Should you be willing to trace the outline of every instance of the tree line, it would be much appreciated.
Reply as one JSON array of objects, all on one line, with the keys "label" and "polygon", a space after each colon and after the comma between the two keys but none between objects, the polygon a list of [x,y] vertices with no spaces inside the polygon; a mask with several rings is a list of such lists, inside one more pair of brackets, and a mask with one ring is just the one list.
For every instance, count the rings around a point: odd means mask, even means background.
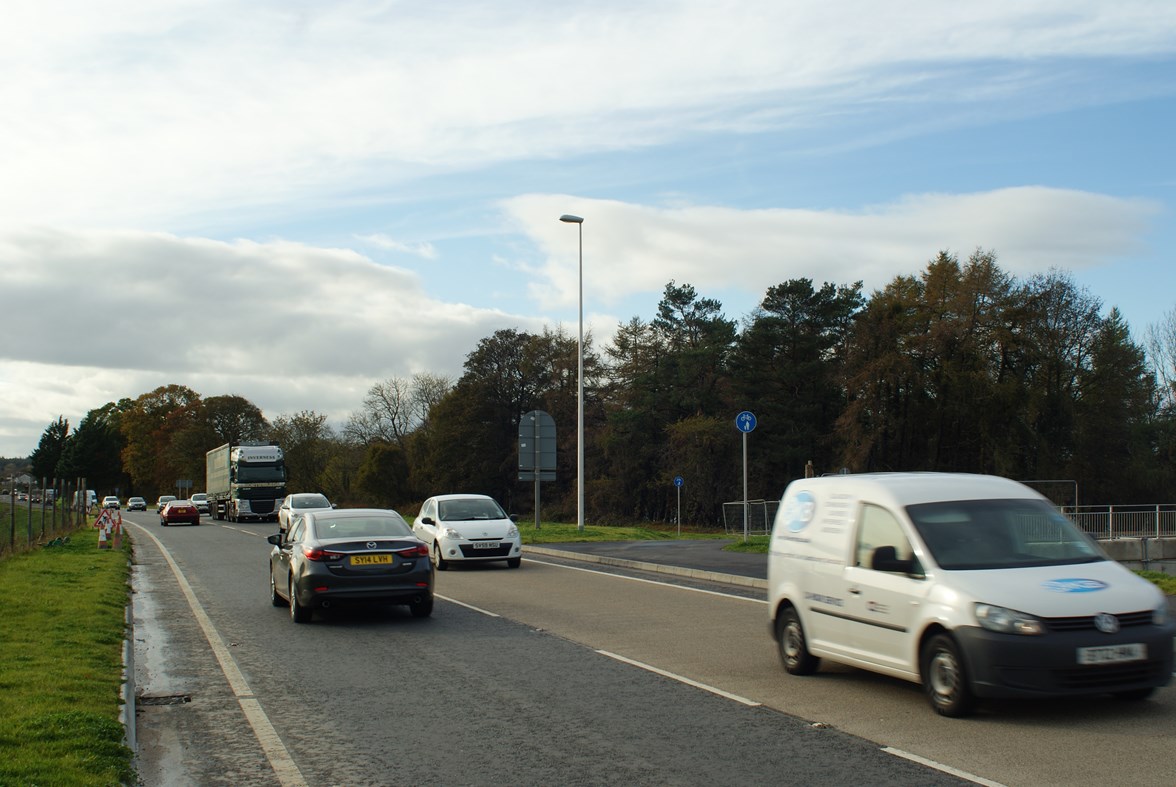
[{"label": "tree line", "polygon": [[[588,335],[584,343],[586,519],[599,524],[670,521],[676,514],[675,476],[682,476],[682,521],[705,526],[720,523],[722,503],[742,498],[742,441],[733,419],[742,409],[754,412],[759,425],[749,437],[749,498],[777,499],[788,482],[807,473],[935,470],[991,473],[1021,480],[1067,482],[1038,486],[1059,505],[1164,502],[1173,483],[1176,442],[1176,321],[1149,329],[1147,349],[1134,342],[1124,318],[1056,269],[1021,281],[1001,269],[993,252],[978,250],[965,260],[943,251],[918,274],[898,277],[866,297],[861,282],[815,286],[809,278],[792,279],[769,288],[756,309],[737,323],[689,284],[668,283],[652,319],[631,318],[599,349]],[[557,480],[542,484],[543,517],[574,522],[576,506],[577,341],[560,329],[533,333],[507,328],[484,337],[468,355],[458,380],[430,374],[379,381],[338,431],[312,409],[267,420],[257,406],[236,395],[206,397],[176,384],[91,410],[73,431],[63,417],[48,426],[30,460],[35,477],[88,477],[91,487],[154,496],[189,478],[203,485],[205,451],[226,442],[275,440],[286,452],[291,491],[321,491],[340,504],[387,506],[409,511],[430,494],[453,491],[487,492],[521,515],[532,510],[532,483],[518,480],[518,429],[521,416],[535,409],[550,412],[558,429]]]}]

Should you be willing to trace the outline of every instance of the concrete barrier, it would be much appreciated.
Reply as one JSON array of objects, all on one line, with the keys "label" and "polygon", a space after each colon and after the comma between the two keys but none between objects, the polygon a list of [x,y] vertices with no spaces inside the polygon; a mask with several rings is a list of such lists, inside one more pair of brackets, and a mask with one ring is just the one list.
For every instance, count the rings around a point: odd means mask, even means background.
[{"label": "concrete barrier", "polygon": [[1176,574],[1176,538],[1122,538],[1099,541],[1100,545],[1110,557],[1131,569],[1151,570],[1165,573]]}]

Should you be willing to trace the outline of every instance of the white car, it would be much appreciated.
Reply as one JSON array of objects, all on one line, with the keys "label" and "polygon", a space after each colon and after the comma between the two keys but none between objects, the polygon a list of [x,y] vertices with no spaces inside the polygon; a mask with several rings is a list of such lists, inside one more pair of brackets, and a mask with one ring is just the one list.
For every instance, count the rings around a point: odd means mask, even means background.
[{"label": "white car", "polygon": [[514,516],[508,516],[494,499],[486,495],[470,494],[448,494],[432,497],[425,501],[413,525],[414,534],[429,545],[431,557],[438,570],[446,570],[451,562],[459,561],[466,562],[505,561],[510,568],[518,568],[521,564],[522,541]]},{"label": "white car", "polygon": [[287,532],[294,518],[309,511],[327,511],[336,507],[321,493],[295,493],[285,497],[280,505],[278,512],[279,532]]},{"label": "white car", "polygon": [[110,509],[121,509],[120,499],[116,496],[107,496],[103,498],[102,507]]},{"label": "white car", "polygon": [[207,493],[193,493],[189,499],[196,508],[198,512],[202,514],[209,514],[209,505]]}]

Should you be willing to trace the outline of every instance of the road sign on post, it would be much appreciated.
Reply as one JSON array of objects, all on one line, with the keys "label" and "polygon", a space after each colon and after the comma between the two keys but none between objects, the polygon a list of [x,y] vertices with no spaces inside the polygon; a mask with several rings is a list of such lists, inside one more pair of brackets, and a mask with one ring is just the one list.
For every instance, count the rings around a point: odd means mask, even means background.
[{"label": "road sign on post", "polygon": [[748,475],[747,468],[747,435],[756,428],[757,422],[755,415],[749,411],[742,411],[736,417],[735,421],[737,428],[742,434],[743,483],[744,541],[748,541],[749,535]]},{"label": "road sign on post", "polygon": [[677,526],[678,536],[680,539],[681,531],[681,489],[684,484],[684,480],[682,476],[674,476],[673,482],[677,491]]},{"label": "road sign on post", "polygon": [[535,410],[525,414],[520,418],[519,433],[519,480],[532,480],[534,484],[535,508],[535,528],[540,529],[540,481],[552,481],[556,479],[556,427],[553,418],[545,411]]}]

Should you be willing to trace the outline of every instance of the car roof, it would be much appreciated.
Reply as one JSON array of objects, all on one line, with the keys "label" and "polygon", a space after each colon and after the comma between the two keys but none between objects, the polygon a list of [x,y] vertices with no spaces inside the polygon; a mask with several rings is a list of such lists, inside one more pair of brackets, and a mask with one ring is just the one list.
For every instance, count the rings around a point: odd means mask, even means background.
[{"label": "car roof", "polygon": [[495,499],[488,495],[475,493],[451,493],[449,494],[445,494],[433,496],[433,500],[442,501],[460,499],[487,499],[491,500]]},{"label": "car roof", "polygon": [[291,498],[318,497],[321,497],[327,500],[327,496],[325,494],[317,492],[311,493],[294,493],[288,496]]},{"label": "car roof", "polygon": [[397,511],[390,509],[362,508],[350,508],[346,509],[326,509],[310,510],[297,516],[317,519],[320,516],[332,519],[341,518],[353,518],[370,517],[374,515],[388,515],[403,518]]},{"label": "car roof", "polygon": [[949,500],[1006,499],[1013,498],[1046,499],[1037,492],[1018,482],[998,476],[961,473],[918,472],[849,474],[797,480],[793,482],[799,488],[824,489],[831,493],[843,493],[856,497],[887,501],[898,507]]}]

